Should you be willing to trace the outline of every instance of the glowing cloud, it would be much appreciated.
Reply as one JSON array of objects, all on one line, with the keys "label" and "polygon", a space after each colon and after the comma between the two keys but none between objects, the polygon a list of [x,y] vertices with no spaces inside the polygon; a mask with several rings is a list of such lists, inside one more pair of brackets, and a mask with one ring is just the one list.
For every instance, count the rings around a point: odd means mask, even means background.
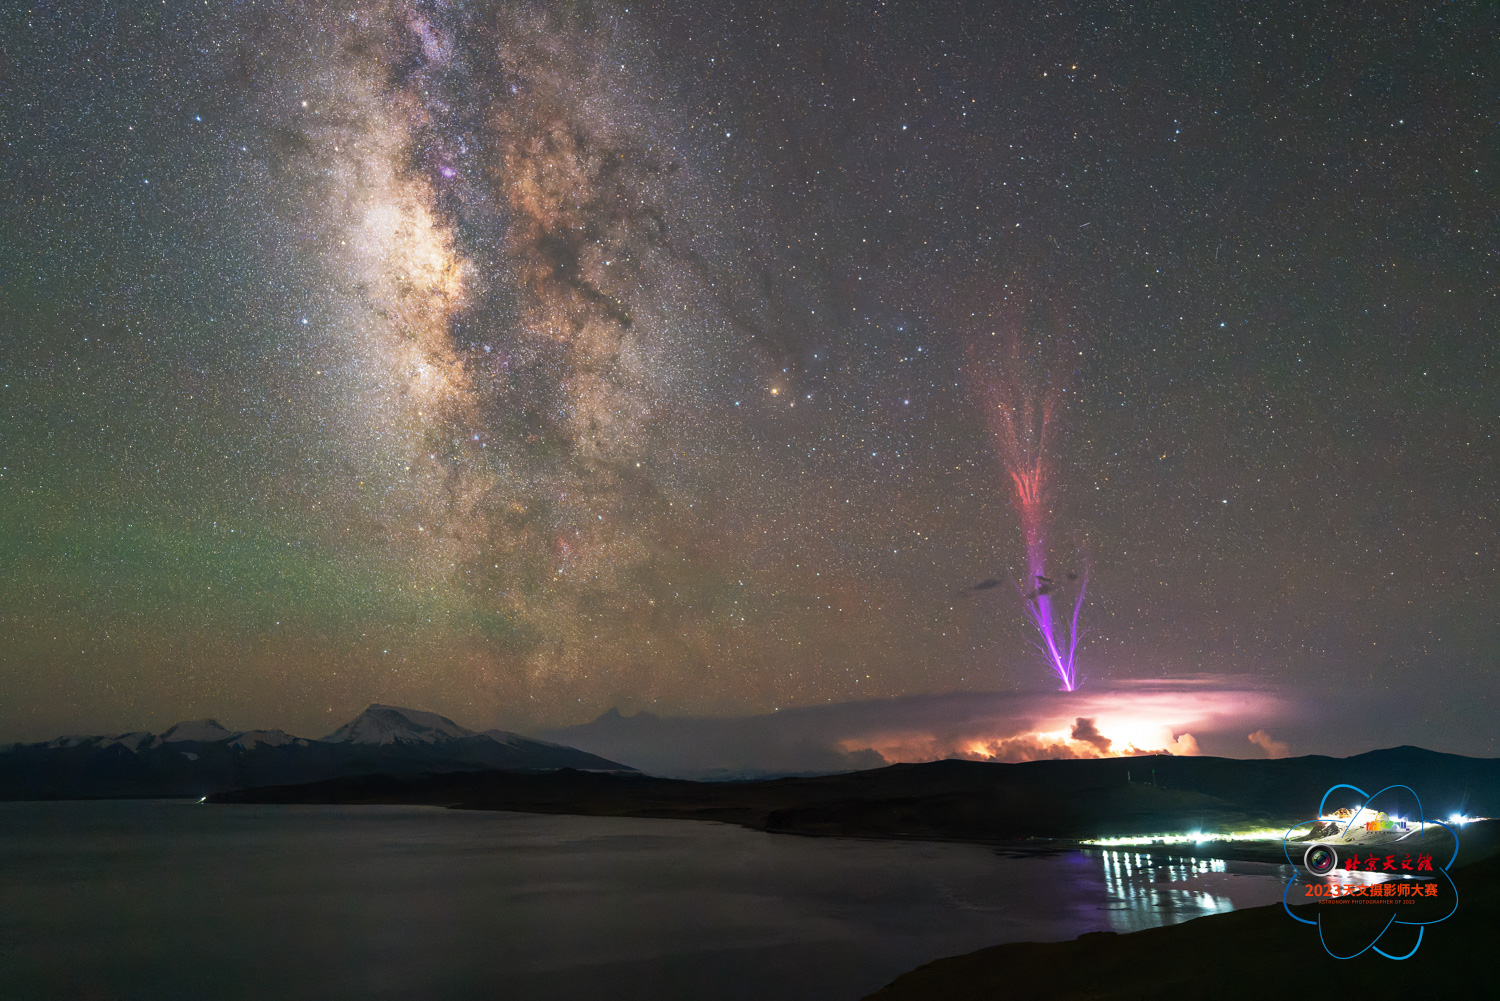
[{"label": "glowing cloud", "polygon": [[718,772],[831,771],[952,758],[1012,762],[1057,758],[1092,758],[1160,753],[1195,756],[1204,740],[1217,750],[1231,745],[1256,724],[1287,719],[1290,709],[1280,696],[1236,679],[1208,677],[1120,684],[1073,693],[957,693],[794,709],[761,716],[692,719],[609,713],[589,724],[548,733],[548,737],[664,775],[692,776]]},{"label": "glowing cloud", "polygon": [[1289,747],[1287,743],[1273,739],[1263,728],[1253,732],[1248,735],[1249,742],[1263,749],[1268,757],[1275,758],[1288,756],[1289,752]]}]

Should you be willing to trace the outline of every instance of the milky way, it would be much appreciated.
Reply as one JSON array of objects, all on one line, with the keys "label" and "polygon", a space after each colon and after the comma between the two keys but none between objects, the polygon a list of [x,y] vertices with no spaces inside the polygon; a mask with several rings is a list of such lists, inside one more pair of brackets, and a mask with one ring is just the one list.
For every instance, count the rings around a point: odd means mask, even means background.
[{"label": "milky way", "polygon": [[[1387,711],[1343,726],[1341,739],[1491,751],[1497,486],[1492,61],[1472,40],[1497,37],[1493,12],[1451,4],[1395,25],[1306,3],[1276,12],[1066,11],[1024,6],[433,2],[162,5],[130,12],[94,2],[0,12],[0,740],[164,726],[195,715],[311,733],[374,700],[443,711],[475,726],[570,727],[608,711],[741,715],[909,696],[1044,689],[1010,590],[973,591],[976,580],[1021,578],[1017,516],[965,364],[974,338],[1004,328],[1031,366],[1064,329],[1080,351],[1052,437],[1052,567],[1085,550],[1091,568],[1080,657],[1092,686],[1209,674],[1254,678],[1256,691],[1358,695]],[[1335,749],[1238,715],[1267,745]]]},{"label": "milky way", "polygon": [[[717,629],[735,618],[729,588],[745,588],[745,548],[694,517],[704,471],[672,461],[694,450],[716,450],[693,425],[718,421],[702,388],[732,366],[759,382],[754,329],[714,302],[713,285],[734,277],[731,266],[711,260],[694,234],[714,226],[715,193],[652,101],[651,57],[611,12],[591,15],[434,4],[356,11],[331,28],[330,62],[281,126],[296,137],[281,168],[306,177],[305,194],[288,211],[310,219],[333,294],[325,319],[345,361],[328,363],[342,383],[340,450],[353,485],[348,520],[363,520],[414,567],[410,587],[451,590],[476,621],[476,637],[507,660],[498,686],[549,699],[598,670],[709,668],[725,645]],[[757,461],[740,455],[742,473]]]}]

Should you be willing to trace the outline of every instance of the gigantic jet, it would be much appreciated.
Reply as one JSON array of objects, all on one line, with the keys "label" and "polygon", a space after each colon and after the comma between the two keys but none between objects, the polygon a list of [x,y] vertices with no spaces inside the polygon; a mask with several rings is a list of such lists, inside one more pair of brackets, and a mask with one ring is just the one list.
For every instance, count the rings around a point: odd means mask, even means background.
[{"label": "gigantic jet", "polygon": [[1014,486],[1013,501],[1021,521],[1028,575],[1018,586],[1026,616],[1039,635],[1035,645],[1065,691],[1074,691],[1080,682],[1075,664],[1079,634],[1078,622],[1087,586],[1087,573],[1068,572],[1066,579],[1077,584],[1065,640],[1061,638],[1055,614],[1053,593],[1059,587],[1047,573],[1046,506],[1048,489],[1047,434],[1061,394],[1056,380],[1048,380],[1045,389],[1038,394],[1021,374],[1025,367],[1015,343],[998,373],[985,371],[975,358],[973,373],[999,457]]}]

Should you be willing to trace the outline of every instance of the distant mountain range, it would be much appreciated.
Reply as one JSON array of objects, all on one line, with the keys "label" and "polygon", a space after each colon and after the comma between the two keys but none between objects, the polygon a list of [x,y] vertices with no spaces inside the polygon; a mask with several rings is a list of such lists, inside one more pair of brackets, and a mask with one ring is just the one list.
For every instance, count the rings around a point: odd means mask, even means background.
[{"label": "distant mountain range", "polygon": [[0,800],[84,798],[201,796],[230,789],[309,782],[371,774],[418,775],[480,770],[538,772],[559,769],[631,772],[628,766],[577,749],[500,730],[472,731],[437,713],[375,704],[321,740],[296,737],[279,730],[230,731],[211,718],[179,723],[156,735],[142,730],[113,736],[66,736],[44,743],[0,745]]},{"label": "distant mountain range", "polygon": [[[361,776],[276,788],[244,789],[211,797],[210,801],[250,803],[402,803],[532,812],[716,820],[775,832],[830,836],[994,840],[1029,838],[1088,838],[1193,831],[1219,832],[1284,827],[1312,816],[1328,787],[1345,782],[1373,794],[1396,782],[1418,791],[1426,819],[1444,819],[1457,812],[1472,817],[1500,814],[1500,759],[1469,758],[1405,746],[1344,758],[1231,759],[1202,756],[1157,756],[1039,761],[1013,764],[947,760],[840,774],[758,781],[700,782],[653,777],[639,773],[593,774],[567,770],[538,774],[468,772],[417,776]],[[1407,797],[1380,801],[1377,807],[1398,808],[1415,819],[1414,801]],[[1359,803],[1356,793],[1340,789],[1328,807]],[[1468,824],[1462,837],[1472,856],[1477,826]],[[1265,860],[1281,860],[1278,843]]]}]

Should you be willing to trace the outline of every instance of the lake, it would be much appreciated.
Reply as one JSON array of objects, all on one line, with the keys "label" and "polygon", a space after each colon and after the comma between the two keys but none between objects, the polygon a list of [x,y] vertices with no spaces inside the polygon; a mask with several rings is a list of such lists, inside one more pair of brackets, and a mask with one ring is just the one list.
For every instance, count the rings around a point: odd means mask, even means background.
[{"label": "lake", "polygon": [[1205,861],[1168,862],[1127,853],[1016,854],[973,845],[802,838],[709,823],[383,807],[203,805],[177,801],[0,803],[0,997],[34,999],[438,999],[503,998],[523,1001],[719,999],[857,999],[923,962],[1008,941],[1069,939],[1087,931],[1128,931],[1279,900],[1289,870],[1281,866]]}]

